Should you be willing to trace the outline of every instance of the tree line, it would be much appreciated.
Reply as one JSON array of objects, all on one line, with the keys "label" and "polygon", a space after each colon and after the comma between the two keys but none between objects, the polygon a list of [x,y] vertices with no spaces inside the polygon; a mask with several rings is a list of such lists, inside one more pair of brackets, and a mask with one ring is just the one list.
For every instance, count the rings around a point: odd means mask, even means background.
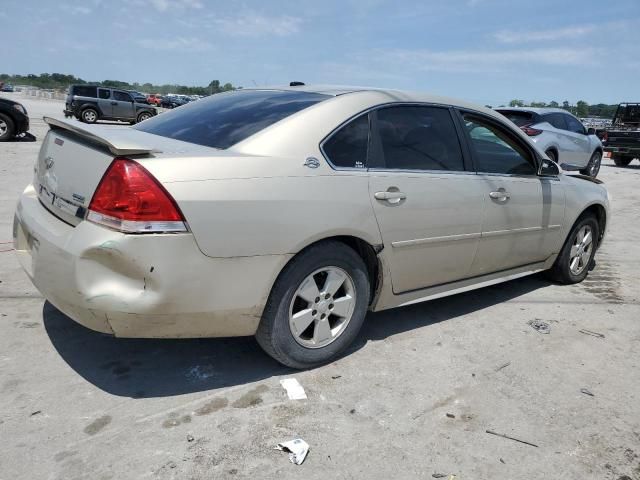
[{"label": "tree line", "polygon": [[611,105],[601,103],[592,105],[580,99],[575,105],[570,104],[570,102],[566,100],[561,104],[556,101],[552,101],[548,103],[544,102],[539,102],[533,101],[528,104],[522,100],[514,99],[509,102],[509,107],[534,107],[543,108],[547,107],[552,108],[561,108],[581,118],[592,117],[613,118],[613,117],[618,106],[617,104]]},{"label": "tree line", "polygon": [[158,93],[163,94],[172,93],[190,95],[207,95],[236,89],[242,87],[235,87],[230,83],[223,84],[218,80],[213,80],[206,86],[189,86],[174,84],[155,85],[151,83],[147,83],[141,84],[137,82],[131,83],[115,80],[91,81],[86,81],[73,75],[57,73],[44,73],[37,75],[33,74],[23,75],[14,75],[3,73],[0,76],[0,82],[7,84],[35,86],[42,89],[65,90],[72,84],[89,84],[131,90],[141,91],[147,93]]}]

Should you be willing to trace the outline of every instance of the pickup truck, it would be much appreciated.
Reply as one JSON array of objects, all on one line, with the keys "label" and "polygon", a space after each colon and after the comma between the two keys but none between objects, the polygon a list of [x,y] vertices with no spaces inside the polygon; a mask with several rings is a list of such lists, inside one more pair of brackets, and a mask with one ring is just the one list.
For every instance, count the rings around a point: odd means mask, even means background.
[{"label": "pickup truck", "polygon": [[605,152],[610,152],[611,157],[616,165],[621,166],[627,166],[635,158],[640,159],[640,103],[620,103],[617,109],[611,124],[602,134],[602,141]]}]

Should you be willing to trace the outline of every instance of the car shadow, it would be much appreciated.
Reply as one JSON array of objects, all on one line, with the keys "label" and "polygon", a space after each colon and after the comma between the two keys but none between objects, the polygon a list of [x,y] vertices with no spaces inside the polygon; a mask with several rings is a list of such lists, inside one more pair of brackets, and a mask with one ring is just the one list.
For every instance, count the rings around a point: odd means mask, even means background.
[{"label": "car shadow", "polygon": [[[54,347],[69,366],[86,380],[101,389],[114,395],[137,398],[165,397],[215,389],[253,382],[274,376],[289,374],[296,371],[281,365],[263,352],[253,337],[206,339],[122,339],[90,330],[78,324],[59,311],[46,301],[43,308],[44,325]],[[481,310],[495,304],[507,301],[551,284],[537,275],[473,291],[410,306],[369,314],[357,339],[344,355],[348,355],[361,348],[370,340],[380,340],[401,333]]]},{"label": "car shadow", "polygon": [[15,136],[5,141],[8,142],[36,142],[37,140],[38,139],[34,135],[29,132],[25,132],[23,133]]}]

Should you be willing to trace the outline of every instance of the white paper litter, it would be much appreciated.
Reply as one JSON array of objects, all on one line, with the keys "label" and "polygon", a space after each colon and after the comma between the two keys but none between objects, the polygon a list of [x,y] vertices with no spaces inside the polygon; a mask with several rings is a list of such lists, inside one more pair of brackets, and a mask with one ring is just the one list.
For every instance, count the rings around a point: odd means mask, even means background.
[{"label": "white paper litter", "polygon": [[287,379],[280,380],[281,385],[287,392],[289,399],[295,400],[308,399],[304,389],[300,383],[294,378],[289,378]]},{"label": "white paper litter", "polygon": [[309,450],[309,446],[304,440],[300,439],[295,439],[290,441],[279,443],[275,448],[275,449],[287,452],[289,452],[289,458],[291,462],[297,465],[302,464],[306,457]]}]

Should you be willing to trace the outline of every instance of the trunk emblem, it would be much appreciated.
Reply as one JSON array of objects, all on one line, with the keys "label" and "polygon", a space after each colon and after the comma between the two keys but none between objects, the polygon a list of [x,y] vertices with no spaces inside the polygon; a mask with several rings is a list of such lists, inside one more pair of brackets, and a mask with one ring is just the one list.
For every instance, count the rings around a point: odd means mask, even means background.
[{"label": "trunk emblem", "polygon": [[64,142],[62,139],[58,138],[57,137],[54,141],[55,144],[61,146],[65,143]]},{"label": "trunk emblem", "polygon": [[307,167],[312,168],[314,169],[319,167],[320,163],[318,159],[314,157],[308,157],[305,161],[303,165]]},{"label": "trunk emblem", "polygon": [[54,164],[55,163],[53,158],[49,156],[50,157],[46,157],[44,161],[45,165],[45,166],[47,170],[52,168]]}]

